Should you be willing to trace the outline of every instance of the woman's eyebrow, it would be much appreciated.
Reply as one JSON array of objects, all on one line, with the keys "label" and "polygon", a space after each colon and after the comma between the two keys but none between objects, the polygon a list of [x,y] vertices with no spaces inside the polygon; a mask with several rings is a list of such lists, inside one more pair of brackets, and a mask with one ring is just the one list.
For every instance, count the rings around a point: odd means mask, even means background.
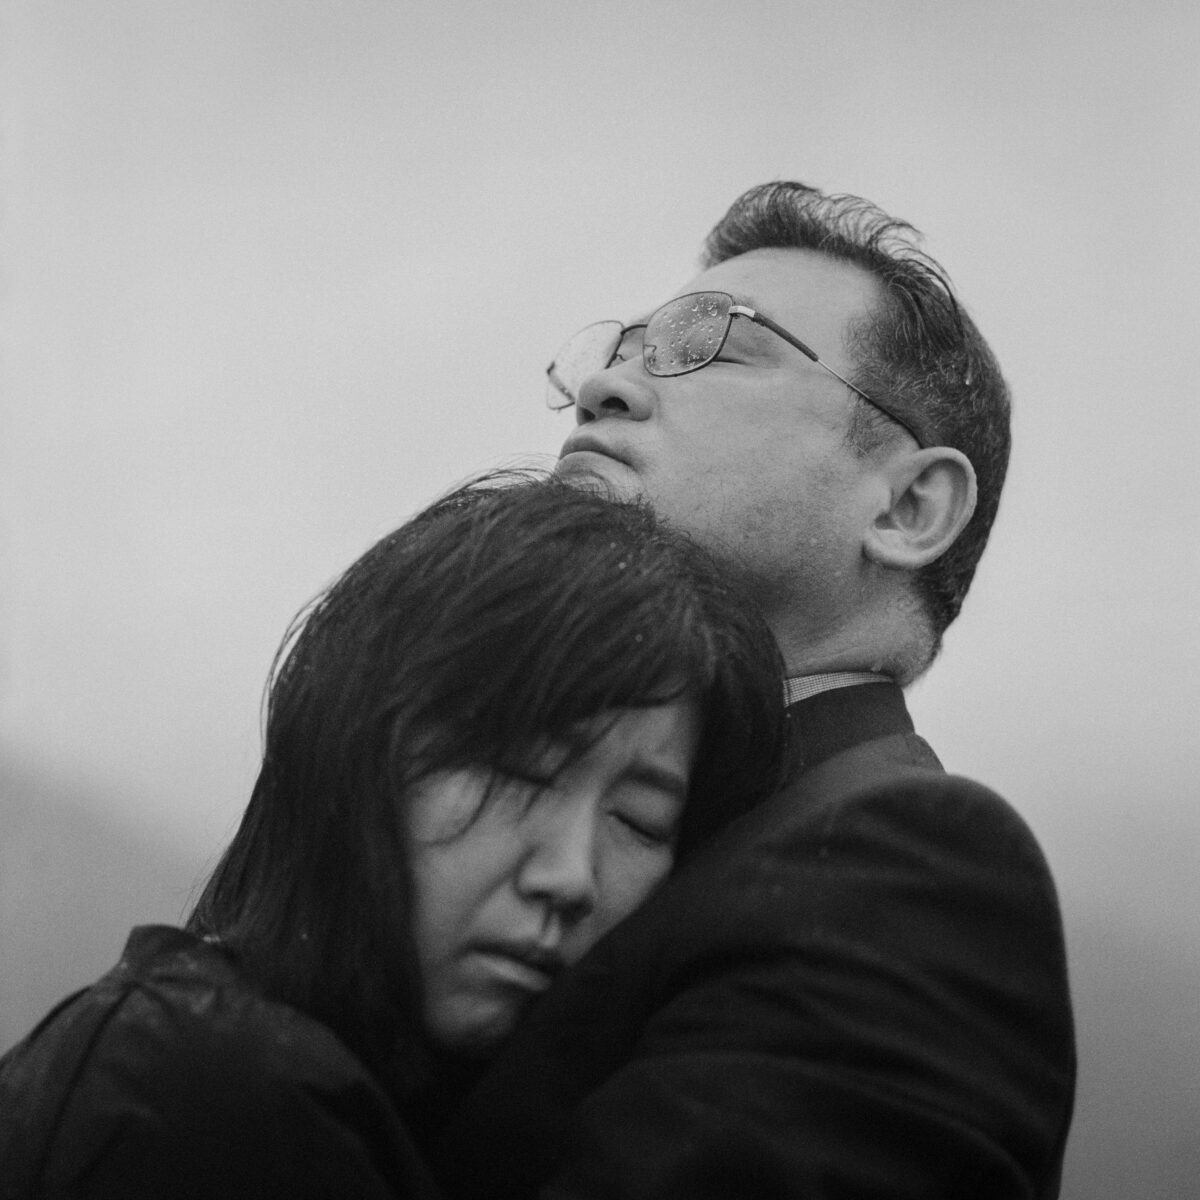
[{"label": "woman's eyebrow", "polygon": [[627,778],[635,782],[643,783],[681,799],[685,798],[688,788],[688,778],[676,771],[656,764],[634,762],[626,773]]}]

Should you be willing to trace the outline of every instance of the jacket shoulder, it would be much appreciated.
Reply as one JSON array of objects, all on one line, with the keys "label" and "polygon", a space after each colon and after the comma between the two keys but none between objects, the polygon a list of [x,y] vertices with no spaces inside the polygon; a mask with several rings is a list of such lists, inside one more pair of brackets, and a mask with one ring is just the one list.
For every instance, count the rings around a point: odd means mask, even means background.
[{"label": "jacket shoulder", "polygon": [[[0,1126],[0,1157],[19,1162],[0,1197],[34,1195],[34,1185],[67,1191],[87,1179],[88,1195],[356,1194],[393,1195],[383,1181],[419,1171],[415,1153],[389,1101],[369,1074],[328,1029],[295,1010],[266,1000],[243,983],[218,951],[208,949],[166,953],[121,964],[91,988],[62,1005],[7,1057],[0,1078],[0,1108],[13,1111]],[[130,1192],[132,1177],[142,1191]]]}]

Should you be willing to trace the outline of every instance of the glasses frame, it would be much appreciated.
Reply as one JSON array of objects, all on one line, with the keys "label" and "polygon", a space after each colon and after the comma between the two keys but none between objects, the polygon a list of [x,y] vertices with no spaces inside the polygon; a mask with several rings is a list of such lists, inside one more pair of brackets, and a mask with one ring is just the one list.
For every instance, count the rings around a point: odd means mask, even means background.
[{"label": "glasses frame", "polygon": [[[730,293],[711,290],[686,294],[674,298],[651,313],[647,320],[626,326],[615,320],[596,322],[579,331],[566,345],[589,329],[610,325],[615,327],[615,341],[611,355],[600,370],[613,366],[626,333],[639,329],[646,329],[665,308],[681,301],[702,297],[722,297],[730,303],[724,319],[725,328],[713,352],[700,362],[675,370],[653,370],[647,359],[645,341],[642,347],[642,364],[650,375],[660,378],[673,378],[706,368],[719,356],[728,338],[735,317],[744,317],[774,333],[840,382],[861,399],[908,432],[922,449],[928,445],[910,423],[856,386],[823,360],[811,347],[769,317],[746,305],[739,304]],[[578,402],[558,381],[555,359],[546,369],[554,394],[563,400],[556,405],[551,394],[547,394],[547,406],[554,410],[560,410]]]}]

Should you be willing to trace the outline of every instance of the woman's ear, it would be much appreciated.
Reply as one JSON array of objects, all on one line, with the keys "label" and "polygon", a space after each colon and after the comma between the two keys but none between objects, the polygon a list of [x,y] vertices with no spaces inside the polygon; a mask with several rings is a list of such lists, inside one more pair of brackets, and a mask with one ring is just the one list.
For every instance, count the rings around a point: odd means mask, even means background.
[{"label": "woman's ear", "polygon": [[950,447],[938,446],[897,457],[884,468],[890,503],[878,512],[864,534],[864,553],[869,560],[885,567],[908,571],[919,569],[938,558],[954,543],[974,512],[976,501],[976,482],[974,469],[964,454]]}]

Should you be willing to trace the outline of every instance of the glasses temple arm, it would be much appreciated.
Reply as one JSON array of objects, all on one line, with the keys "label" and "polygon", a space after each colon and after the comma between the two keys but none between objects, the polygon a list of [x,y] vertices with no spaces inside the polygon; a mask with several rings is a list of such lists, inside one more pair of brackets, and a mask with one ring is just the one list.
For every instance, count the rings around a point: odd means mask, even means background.
[{"label": "glasses temple arm", "polygon": [[807,356],[811,360],[837,379],[864,401],[880,411],[907,431],[922,448],[926,445],[925,441],[908,422],[877,402],[833,368],[819,358],[815,351],[774,321],[752,309],[739,305],[733,305],[730,310],[747,316],[767,328]]},{"label": "glasses temple arm", "polygon": [[853,391],[866,399],[870,399],[839,373],[820,359],[816,352],[798,338],[769,318],[754,310],[734,305],[731,311],[749,316],[753,321],[766,327],[837,378]]}]

